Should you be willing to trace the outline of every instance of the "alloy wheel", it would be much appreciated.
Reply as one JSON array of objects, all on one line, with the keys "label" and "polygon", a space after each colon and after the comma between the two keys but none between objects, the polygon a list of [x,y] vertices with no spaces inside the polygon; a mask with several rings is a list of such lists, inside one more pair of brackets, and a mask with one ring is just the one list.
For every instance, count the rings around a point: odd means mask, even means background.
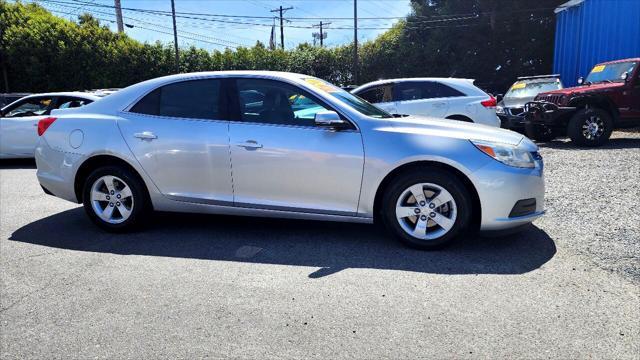
[{"label": "alloy wheel", "polygon": [[602,136],[605,130],[604,122],[599,116],[595,115],[590,115],[584,122],[582,128],[582,133],[585,139],[590,140],[595,140]]},{"label": "alloy wheel", "polygon": [[396,217],[399,224],[404,231],[411,236],[423,240],[431,240],[439,238],[449,232],[453,227],[456,221],[457,215],[457,205],[452,195],[445,189],[437,184],[427,183],[420,183],[411,186],[404,190],[396,202]]},{"label": "alloy wheel", "polygon": [[134,203],[133,195],[129,186],[120,178],[108,175],[99,178],[94,182],[91,188],[90,197],[92,209],[99,218],[104,221],[111,224],[118,224],[127,220],[132,214]]}]

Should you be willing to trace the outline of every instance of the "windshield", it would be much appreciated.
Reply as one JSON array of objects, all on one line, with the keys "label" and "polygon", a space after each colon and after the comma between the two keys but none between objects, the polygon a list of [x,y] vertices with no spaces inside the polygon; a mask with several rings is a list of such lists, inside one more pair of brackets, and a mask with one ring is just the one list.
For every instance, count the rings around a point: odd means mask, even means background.
[{"label": "windshield", "polygon": [[596,65],[591,71],[584,82],[590,83],[624,81],[623,74],[628,73],[631,75],[637,64],[637,62],[619,62],[621,63],[604,64]]},{"label": "windshield", "polygon": [[546,80],[531,82],[521,81],[514,83],[507,93],[505,94],[505,98],[520,98],[533,97],[540,93],[555,90],[562,89],[562,85],[559,79],[544,79]]},{"label": "windshield", "polygon": [[393,116],[385,111],[354,95],[346,91],[323,80],[315,78],[305,78],[304,80],[309,84],[316,88],[325,92],[350,106],[352,108],[364,115],[376,118],[392,118]]}]

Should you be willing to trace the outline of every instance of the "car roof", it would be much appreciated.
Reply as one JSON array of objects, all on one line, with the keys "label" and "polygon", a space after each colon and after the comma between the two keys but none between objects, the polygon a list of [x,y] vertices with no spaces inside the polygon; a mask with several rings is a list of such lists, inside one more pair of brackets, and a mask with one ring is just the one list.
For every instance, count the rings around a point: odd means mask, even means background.
[{"label": "car roof", "polygon": [[640,62],[640,58],[629,58],[625,59],[622,59],[610,61],[602,62],[598,64],[612,64],[616,63],[629,62],[633,61]]},{"label": "car roof", "polygon": [[314,76],[296,73],[273,71],[241,70],[231,70],[229,71],[214,71],[198,72],[175,74],[146,80],[129,86],[117,91],[106,97],[101,101],[90,104],[77,111],[84,111],[109,112],[115,109],[122,110],[133,103],[146,94],[156,88],[177,82],[212,78],[239,77],[264,78],[279,80],[287,80],[309,89],[313,87],[304,81],[305,78],[311,78]]},{"label": "car roof", "polygon": [[550,74],[548,75],[544,75],[526,76],[522,76],[517,78],[517,80],[522,81],[528,80],[547,79],[552,79],[559,78],[562,76],[559,74]]},{"label": "car roof", "polygon": [[22,98],[28,98],[46,96],[57,97],[64,96],[73,97],[77,97],[95,101],[96,100],[100,99],[100,97],[92,94],[91,93],[81,92],[50,92],[46,93],[41,93],[28,95]]},{"label": "car roof", "polygon": [[474,83],[475,79],[457,78],[430,77],[416,77],[414,78],[405,78],[383,79],[367,83],[365,83],[352,91],[360,90],[364,88],[377,85],[381,85],[391,83],[407,82],[418,81],[432,81],[453,84],[463,84],[465,85]]},{"label": "car roof", "polygon": [[148,81],[169,82],[183,80],[200,77],[237,76],[263,76],[284,78],[294,80],[298,80],[306,77],[310,77],[312,76],[296,73],[276,71],[252,70],[230,70],[228,71],[213,71],[197,72],[185,73],[169,75],[148,80]]}]

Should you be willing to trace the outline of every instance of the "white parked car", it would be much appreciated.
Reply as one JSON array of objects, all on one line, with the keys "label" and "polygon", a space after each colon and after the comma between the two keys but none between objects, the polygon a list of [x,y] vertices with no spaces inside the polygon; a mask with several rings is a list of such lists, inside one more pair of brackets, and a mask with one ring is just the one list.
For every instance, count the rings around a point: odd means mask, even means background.
[{"label": "white parked car", "polygon": [[0,159],[17,158],[33,158],[36,145],[38,138],[37,125],[40,120],[47,117],[54,109],[76,108],[100,99],[100,97],[89,93],[75,92],[58,92],[29,95],[11,103],[0,110]]},{"label": "white parked car", "polygon": [[383,80],[367,83],[353,90],[352,93],[393,114],[419,115],[477,123],[496,127],[500,127],[500,121],[496,114],[496,99],[475,86],[472,79],[440,78],[405,78]]}]

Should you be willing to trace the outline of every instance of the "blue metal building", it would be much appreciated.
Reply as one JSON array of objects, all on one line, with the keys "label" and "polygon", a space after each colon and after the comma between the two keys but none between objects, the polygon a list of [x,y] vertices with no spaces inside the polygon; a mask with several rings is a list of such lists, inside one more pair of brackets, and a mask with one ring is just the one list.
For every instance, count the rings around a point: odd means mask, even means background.
[{"label": "blue metal building", "polygon": [[554,60],[554,73],[561,74],[565,86],[572,86],[576,84],[579,76],[585,77],[596,63],[607,61],[635,57],[640,57],[640,0],[572,0],[563,4],[556,9],[556,26]]}]

